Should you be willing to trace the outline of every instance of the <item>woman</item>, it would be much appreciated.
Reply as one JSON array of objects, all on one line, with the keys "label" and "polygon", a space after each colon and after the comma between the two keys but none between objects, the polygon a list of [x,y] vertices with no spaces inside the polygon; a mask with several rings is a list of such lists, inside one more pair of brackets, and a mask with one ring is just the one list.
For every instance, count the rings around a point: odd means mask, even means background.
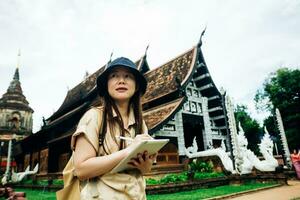
[{"label": "woman", "polygon": [[[103,107],[89,109],[81,119],[78,125],[76,132],[73,134],[71,144],[74,149],[74,162],[76,175],[81,181],[82,188],[87,180],[96,177],[100,178],[97,186],[101,199],[146,199],[145,188],[145,181],[142,174],[149,172],[156,155],[148,155],[147,152],[141,152],[130,164],[136,169],[114,174],[109,173],[122,159],[126,157],[131,150],[141,140],[152,139],[147,133],[147,128],[143,119],[140,98],[145,93],[147,85],[146,79],[137,69],[136,65],[129,59],[122,57],[116,59],[106,66],[105,70],[97,79],[97,89],[99,94],[103,100]],[[120,139],[120,136],[133,138],[130,144],[127,140]],[[100,125],[103,121],[102,133],[100,133]],[[100,147],[98,150],[99,144],[100,140]]]},{"label": "woman", "polygon": [[298,179],[300,179],[300,152],[297,153],[297,151],[295,148],[293,151],[293,155],[292,153],[291,156],[292,163],[295,169]]}]

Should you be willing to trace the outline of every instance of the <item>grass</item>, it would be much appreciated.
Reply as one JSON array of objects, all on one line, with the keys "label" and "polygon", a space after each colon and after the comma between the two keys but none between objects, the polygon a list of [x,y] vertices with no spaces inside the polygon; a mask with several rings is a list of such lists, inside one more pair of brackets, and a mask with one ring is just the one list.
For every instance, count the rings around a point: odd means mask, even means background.
[{"label": "grass", "polygon": [[[183,172],[179,174],[168,174],[163,177],[159,179],[154,179],[152,178],[146,179],[147,186],[148,185],[162,184],[173,183],[185,182],[189,179],[188,178],[187,172]],[[194,175],[194,179],[196,180],[207,179],[212,178],[222,177],[226,176],[222,173],[212,172],[196,172]]]},{"label": "grass", "polygon": [[[275,185],[272,183],[253,183],[255,184],[251,184],[239,185],[240,186],[235,185],[219,186],[219,187],[204,189],[200,189],[189,191],[170,194],[151,195],[147,195],[147,199],[150,200],[189,200],[203,199],[223,195],[244,191],[255,189],[268,186]],[[26,195],[27,199],[32,200],[54,200],[56,199],[55,192],[51,192],[39,190],[21,189],[16,189],[16,191],[22,191],[26,193]]]},{"label": "grass", "polygon": [[42,190],[38,190],[24,189],[16,188],[15,191],[21,191],[26,193],[26,198],[29,200],[54,200],[56,199],[56,195],[55,192],[44,191]]},{"label": "grass", "polygon": [[214,197],[224,195],[240,192],[255,189],[264,187],[274,185],[273,183],[254,183],[256,184],[252,184],[238,185],[240,186],[235,185],[231,185],[221,186],[213,188],[204,189],[200,189],[189,191],[181,192],[170,194],[152,195],[148,195],[147,198],[149,200],[175,200],[173,199],[180,200],[196,200]]}]

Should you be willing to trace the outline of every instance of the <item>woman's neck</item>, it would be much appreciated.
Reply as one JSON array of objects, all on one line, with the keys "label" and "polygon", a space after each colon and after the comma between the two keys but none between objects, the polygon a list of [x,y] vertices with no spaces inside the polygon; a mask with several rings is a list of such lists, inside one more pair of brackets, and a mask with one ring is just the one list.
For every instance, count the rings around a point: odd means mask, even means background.
[{"label": "woman's neck", "polygon": [[116,102],[116,105],[122,118],[125,128],[126,127],[128,122],[128,114],[129,116],[128,110],[129,102],[120,103]]}]

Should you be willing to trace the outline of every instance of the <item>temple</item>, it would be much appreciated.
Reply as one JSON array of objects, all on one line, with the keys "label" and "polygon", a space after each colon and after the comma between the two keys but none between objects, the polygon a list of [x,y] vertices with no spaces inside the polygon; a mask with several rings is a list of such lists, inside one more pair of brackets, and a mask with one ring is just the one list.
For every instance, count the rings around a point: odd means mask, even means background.
[{"label": "temple", "polygon": [[[33,123],[32,116],[33,110],[30,106],[23,93],[20,80],[19,69],[19,64],[18,64],[15,71],[12,82],[11,81],[6,93],[2,97],[0,100],[0,165],[2,173],[5,169],[8,152],[8,141],[12,140],[17,141],[22,139],[32,134],[32,127]],[[16,163],[12,161],[11,166],[15,167]]]},{"label": "temple", "polygon": [[[209,72],[202,53],[201,46],[202,42],[200,37],[198,44],[180,55],[172,59],[160,66],[151,70],[147,61],[147,52],[136,63],[138,68],[145,76],[148,82],[148,87],[146,92],[142,99],[143,112],[144,118],[149,129],[149,133],[156,138],[167,138],[171,140],[159,153],[157,160],[157,165],[172,165],[182,163],[185,156],[185,148],[191,146],[195,137],[197,139],[198,151],[220,146],[223,139],[228,149],[229,143],[226,128],[227,121],[224,112],[221,94],[214,83]],[[19,170],[25,169],[28,165],[33,166],[37,163],[40,163],[39,174],[60,173],[63,169],[71,154],[70,145],[70,139],[80,118],[89,107],[99,105],[99,99],[96,89],[96,77],[103,72],[105,65],[104,65],[68,92],[62,104],[58,110],[44,122],[41,130],[19,142],[15,145],[15,158]]]}]

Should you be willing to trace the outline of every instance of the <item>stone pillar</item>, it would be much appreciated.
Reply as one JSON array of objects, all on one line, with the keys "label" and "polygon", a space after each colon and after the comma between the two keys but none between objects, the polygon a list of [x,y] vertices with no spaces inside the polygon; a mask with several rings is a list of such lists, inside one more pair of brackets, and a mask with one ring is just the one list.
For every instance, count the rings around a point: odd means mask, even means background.
[{"label": "stone pillar", "polygon": [[178,150],[179,156],[181,156],[185,155],[185,147],[184,132],[183,125],[182,112],[180,109],[180,111],[176,113],[175,118],[175,125],[177,136],[178,146]]}]

